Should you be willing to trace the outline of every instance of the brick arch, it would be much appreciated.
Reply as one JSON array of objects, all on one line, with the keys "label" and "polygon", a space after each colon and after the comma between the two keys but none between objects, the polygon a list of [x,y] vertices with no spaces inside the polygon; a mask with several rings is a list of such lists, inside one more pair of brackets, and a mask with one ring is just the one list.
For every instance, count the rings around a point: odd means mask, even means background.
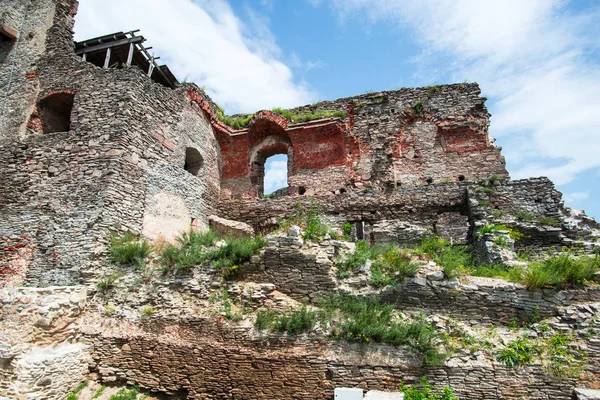
[{"label": "brick arch", "polygon": [[268,158],[274,155],[281,154],[287,155],[288,183],[290,177],[294,172],[294,152],[292,144],[289,137],[281,135],[271,135],[266,137],[261,141],[251,148],[249,158],[250,182],[253,190],[258,197],[262,197],[264,193],[264,189],[265,163]]},{"label": "brick arch", "polygon": [[69,131],[71,124],[71,115],[74,105],[75,91],[67,89],[65,90],[57,90],[48,92],[39,97],[28,122],[27,127],[37,133],[44,133],[44,134]]}]

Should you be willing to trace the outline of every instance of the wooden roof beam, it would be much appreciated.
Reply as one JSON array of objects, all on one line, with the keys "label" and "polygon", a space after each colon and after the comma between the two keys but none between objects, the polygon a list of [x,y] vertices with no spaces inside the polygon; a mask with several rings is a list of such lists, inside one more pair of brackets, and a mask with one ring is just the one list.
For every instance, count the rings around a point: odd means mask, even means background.
[{"label": "wooden roof beam", "polygon": [[104,50],[110,48],[133,43],[143,43],[145,40],[143,36],[135,36],[135,37],[118,40],[100,44],[88,47],[81,48],[76,50],[76,54],[79,55],[95,51]]}]

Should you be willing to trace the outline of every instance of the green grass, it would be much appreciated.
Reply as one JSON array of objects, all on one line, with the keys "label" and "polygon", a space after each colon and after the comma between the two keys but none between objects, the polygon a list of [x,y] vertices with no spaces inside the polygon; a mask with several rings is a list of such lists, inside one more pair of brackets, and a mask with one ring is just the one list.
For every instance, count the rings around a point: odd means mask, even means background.
[{"label": "green grass", "polygon": [[595,273],[599,271],[600,263],[598,256],[592,257],[586,256],[576,257],[567,251],[556,256],[547,259],[541,262],[532,262],[528,268],[521,271],[521,282],[531,290],[544,287],[555,287],[564,288],[576,284],[586,283]]},{"label": "green grass", "polygon": [[143,307],[140,312],[141,314],[142,315],[146,317],[151,317],[155,312],[154,307],[150,305],[147,305]]},{"label": "green grass", "polygon": [[329,117],[333,117],[346,118],[347,114],[342,111],[316,111],[311,113],[299,114],[295,114],[290,111],[279,108],[275,108],[271,110],[289,120],[293,123],[297,123],[306,122],[317,119]]},{"label": "green grass", "polygon": [[121,388],[118,392],[113,395],[111,395],[109,400],[136,400],[140,389],[135,386],[134,385],[131,389],[123,388]]},{"label": "green grass", "polygon": [[338,270],[338,277],[344,278],[357,271],[364,265],[368,259],[372,260],[371,271],[371,285],[375,287],[380,288],[392,284],[403,282],[405,278],[415,276],[419,269],[418,264],[412,262],[410,253],[390,245],[382,245],[370,246],[364,241],[360,241],[356,243],[356,248],[354,253],[348,254],[341,260],[337,262]]},{"label": "green grass", "polygon": [[469,270],[474,264],[473,256],[467,246],[452,245],[447,241],[436,235],[425,235],[421,240],[421,244],[414,249],[415,254],[427,254],[433,261],[442,266],[445,276],[450,279],[454,278]]},{"label": "green grass", "polygon": [[361,342],[368,343],[372,341],[398,346],[405,345],[424,355],[424,359],[427,364],[439,364],[447,355],[439,350],[439,345],[443,338],[437,334],[433,325],[422,316],[413,321],[396,319],[393,314],[394,306],[382,304],[375,298],[363,298],[345,295],[336,295],[322,300],[318,303],[328,318],[328,323],[332,325],[331,335],[336,338],[354,342]]},{"label": "green grass", "polygon": [[138,266],[140,267],[144,265],[146,257],[152,253],[152,248],[146,239],[137,236],[130,232],[128,232],[121,236],[112,236],[110,242],[109,253],[111,261],[124,266]]},{"label": "green grass", "polygon": [[96,399],[100,397],[104,392],[106,390],[106,386],[102,385],[94,394],[92,398],[92,399]]},{"label": "green grass", "polygon": [[77,400],[81,391],[88,386],[88,382],[87,381],[83,381],[85,382],[81,382],[65,399],[66,400]]},{"label": "green grass", "polygon": [[419,386],[408,386],[401,381],[399,390],[404,393],[404,400],[459,400],[454,394],[454,390],[449,387],[444,387],[441,392],[434,389],[426,377],[422,377]]},{"label": "green grass", "polygon": [[556,226],[560,224],[560,223],[557,219],[553,218],[546,217],[538,219],[538,221],[541,225],[552,226]]},{"label": "green grass", "polygon": [[221,107],[217,106],[215,111],[218,119],[225,124],[235,129],[242,129],[247,127],[253,119],[253,115],[247,115],[246,117],[234,118],[229,117],[224,114],[224,110]]},{"label": "green grass", "polygon": [[318,311],[312,311],[304,307],[298,310],[280,313],[270,310],[260,310],[257,314],[255,325],[256,329],[286,332],[294,335],[312,330],[318,320],[322,327],[329,330],[331,337],[352,342],[361,342],[365,343],[376,342],[398,346],[403,345],[423,354],[425,362],[429,364],[440,364],[448,355],[444,352],[440,351],[440,347],[445,337],[437,333],[433,325],[421,316],[414,320],[399,320],[394,313],[394,306],[382,304],[375,298],[364,298],[347,295],[336,295],[321,299],[317,303],[320,308]]},{"label": "green grass", "polygon": [[416,103],[411,106],[411,108],[412,112],[416,115],[418,115],[422,113],[424,108],[424,105],[422,101],[417,101]]},{"label": "green grass", "polygon": [[112,288],[113,288],[116,281],[117,280],[121,277],[121,274],[117,272],[112,272],[112,273],[104,275],[99,279],[95,286],[96,286],[97,290],[101,292],[106,292]]},{"label": "green grass", "polygon": [[177,239],[178,245],[168,245],[160,255],[159,261],[163,268],[163,272],[167,272],[173,269],[178,270],[186,270],[205,263],[209,263],[215,268],[224,270],[227,277],[234,277],[240,265],[248,261],[253,254],[266,245],[266,240],[260,237],[256,237],[253,239],[248,237],[239,239],[231,238],[226,239],[225,245],[216,249],[210,249],[216,242],[218,237],[212,230],[203,233],[199,233],[192,231],[183,234]]},{"label": "green grass", "polygon": [[521,210],[519,211],[518,211],[514,214],[517,219],[523,221],[532,221],[535,219],[535,215],[529,211]]},{"label": "green grass", "polygon": [[286,332],[293,335],[305,332],[310,332],[317,321],[317,312],[308,310],[305,306],[301,309],[283,313],[277,319],[275,323],[275,329],[280,332]]}]

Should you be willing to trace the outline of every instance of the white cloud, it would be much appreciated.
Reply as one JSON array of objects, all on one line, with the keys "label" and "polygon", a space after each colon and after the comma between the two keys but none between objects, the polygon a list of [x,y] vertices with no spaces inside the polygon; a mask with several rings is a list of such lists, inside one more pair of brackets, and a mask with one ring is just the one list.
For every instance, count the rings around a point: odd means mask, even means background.
[{"label": "white cloud", "polygon": [[[265,164],[264,191],[265,194],[269,194],[276,190],[287,186],[287,156],[276,156],[277,158],[272,160],[268,158]],[[286,158],[282,160],[280,158]]]},{"label": "white cloud", "polygon": [[576,192],[564,195],[564,199],[567,204],[580,201],[587,200],[589,197],[589,191],[585,191],[587,192]]},{"label": "white cloud", "polygon": [[[574,180],[582,171],[600,167],[600,144],[597,119],[600,112],[600,71],[596,52],[600,46],[597,38],[600,33],[600,3],[592,3],[589,9],[577,14],[570,10],[566,0],[505,0],[496,2],[476,0],[434,0],[425,2],[418,0],[328,0],[329,4],[338,11],[342,20],[354,15],[364,16],[371,22],[387,21],[400,27],[408,26],[414,34],[414,38],[423,45],[423,53],[416,59],[421,69],[439,71],[440,59],[448,66],[445,70],[455,82],[467,79],[480,82],[484,94],[490,97],[493,116],[490,132],[502,142],[513,177],[518,178],[539,175],[547,175],[559,185]],[[308,0],[315,4],[326,1]]]},{"label": "white cloud", "polygon": [[168,65],[180,80],[186,79],[206,88],[207,92],[229,112],[253,112],[260,109],[278,106],[289,107],[311,102],[315,97],[305,84],[296,82],[290,68],[280,61],[281,53],[267,25],[269,20],[250,8],[246,9],[247,24],[236,16],[227,2],[223,0],[172,0],[168,2],[161,0],[87,0],[81,2],[76,20],[75,31],[76,41],[114,32],[139,29],[157,56]]}]

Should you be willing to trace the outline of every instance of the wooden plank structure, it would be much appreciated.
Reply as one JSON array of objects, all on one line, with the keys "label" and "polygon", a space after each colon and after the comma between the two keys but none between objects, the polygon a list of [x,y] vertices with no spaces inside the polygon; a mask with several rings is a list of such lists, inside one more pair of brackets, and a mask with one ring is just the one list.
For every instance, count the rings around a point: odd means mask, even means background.
[{"label": "wooden plank structure", "polygon": [[120,68],[134,66],[141,68],[152,80],[163,85],[174,89],[179,83],[169,68],[165,65],[159,66],[155,61],[161,59],[148,52],[153,47],[144,47],[145,37],[135,35],[140,30],[135,30],[128,32],[119,32],[94,38],[79,42],[75,42],[75,53],[81,56],[83,60],[94,64],[105,69],[110,68]]}]

